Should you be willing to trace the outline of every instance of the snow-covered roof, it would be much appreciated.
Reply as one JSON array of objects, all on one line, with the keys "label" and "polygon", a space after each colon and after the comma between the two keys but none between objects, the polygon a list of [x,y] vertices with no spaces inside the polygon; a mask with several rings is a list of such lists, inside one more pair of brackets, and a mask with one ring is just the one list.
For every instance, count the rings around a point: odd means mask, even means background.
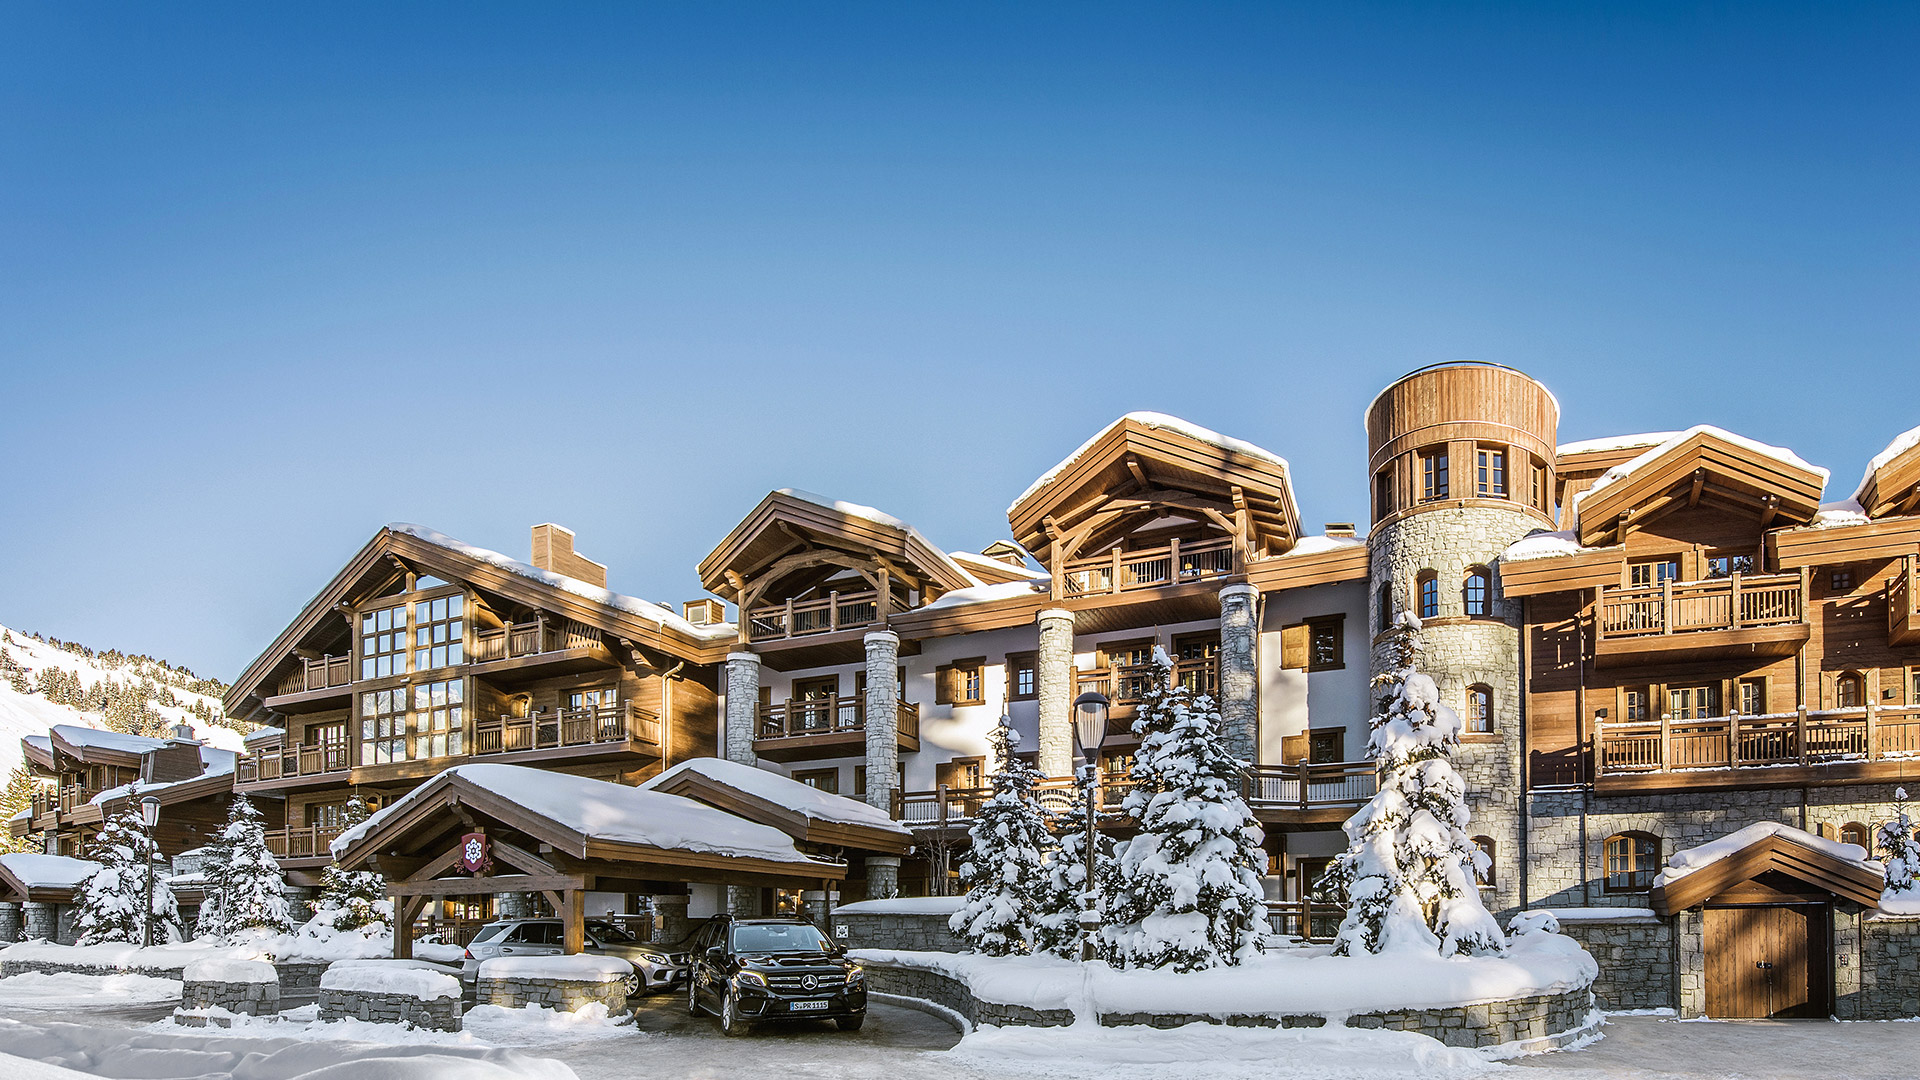
[{"label": "snow-covered roof", "polygon": [[1577,441],[1560,444],[1556,449],[1556,456],[1567,456],[1594,452],[1638,448],[1658,445],[1672,439],[1679,432],[1659,432],[1611,436]]},{"label": "snow-covered roof", "polygon": [[409,812],[409,808],[435,796],[449,781],[463,781],[592,841],[639,844],[657,848],[804,865],[823,865],[798,851],[787,834],[690,799],[658,791],[523,766],[483,763],[459,765],[405,795],[333,841],[331,851],[337,856],[385,822]]},{"label": "snow-covered roof", "polygon": [[768,770],[719,758],[695,758],[677,764],[641,785],[642,789],[655,790],[666,786],[679,776],[695,774],[791,810],[810,820],[856,825],[907,835],[912,835],[885,811],[856,800],[824,791]]},{"label": "snow-covered roof", "polygon": [[1366,547],[1366,541],[1352,536],[1336,536],[1318,535],[1303,537],[1289,550],[1276,558],[1285,558],[1325,553],[1329,551]]},{"label": "snow-covered roof", "polygon": [[33,853],[0,854],[0,867],[4,867],[9,875],[30,888],[67,889],[76,888],[101,867],[92,861],[64,856]]},{"label": "snow-covered roof", "polygon": [[1029,597],[1048,590],[1048,578],[1039,578],[1032,581],[1019,581],[977,586],[945,593],[930,603],[922,606],[921,610],[928,610],[957,607],[990,602],[1017,597]]},{"label": "snow-covered roof", "polygon": [[197,776],[169,782],[149,783],[137,781],[104,790],[90,800],[91,804],[102,805],[135,794],[154,795],[213,777],[234,774],[238,756],[232,752],[201,745],[200,749],[204,770]]},{"label": "snow-covered roof", "polygon": [[1501,562],[1516,562],[1578,554],[1594,550],[1579,544],[1574,531],[1541,531],[1530,534],[1508,546],[1499,557]]},{"label": "snow-covered roof", "polygon": [[1819,510],[1810,524],[1811,528],[1826,529],[1868,524],[1871,520],[1862,505],[1854,498],[1821,503]]},{"label": "snow-covered roof", "polygon": [[1777,822],[1768,821],[1753,824],[1714,840],[1675,852],[1669,859],[1667,865],[1654,879],[1654,886],[1663,886],[1734,855],[1755,843],[1771,836],[1778,836],[1800,846],[1819,851],[1838,860],[1875,873],[1883,872],[1883,864],[1869,859],[1867,851],[1862,846],[1829,839]]},{"label": "snow-covered roof", "polygon": [[168,741],[117,732],[71,725],[56,725],[51,732],[68,745],[80,748],[95,748],[143,755],[166,746]]},{"label": "snow-covered roof", "polygon": [[1087,453],[1111,431],[1128,420],[1151,428],[1171,431],[1229,452],[1257,459],[1290,471],[1287,461],[1282,457],[1254,444],[1228,436],[1177,417],[1153,411],[1129,412],[1104,427],[1072,453],[1032,483],[1008,508],[1009,515],[1023,502],[1057,478]]},{"label": "snow-covered roof", "polygon": [[1870,460],[1853,494],[1853,500],[1857,503],[1874,474],[1905,452],[1920,444],[1920,427],[1916,427],[1901,434],[1889,443],[1886,448]]},{"label": "snow-covered roof", "polygon": [[1790,467],[1818,475],[1823,483],[1830,475],[1828,470],[1811,464],[1788,449],[1759,442],[1712,425],[1696,425],[1683,431],[1671,433],[1668,438],[1632,459],[1607,471],[1591,487],[1575,496],[1572,503],[1576,518],[1580,506],[1598,493],[1626,479],[1642,468],[1658,460],[1693,437],[1704,434],[1746,449]]},{"label": "snow-covered roof", "polygon": [[285,728],[269,726],[262,726],[249,733],[245,737],[245,742],[249,745],[267,741],[276,741],[285,737]]},{"label": "snow-covered roof", "polygon": [[1010,573],[1019,573],[1036,580],[1045,581],[1051,577],[1046,570],[1036,570],[1021,564],[1016,564],[981,554],[963,551],[947,552],[948,557],[965,568],[976,566],[1003,574]]},{"label": "snow-covered roof", "polygon": [[397,521],[386,526],[393,532],[405,534],[528,579],[539,582],[591,601],[651,620],[692,637],[707,640],[719,640],[733,637],[737,631],[731,623],[695,624],[661,605],[618,593],[569,576],[538,568],[495,551],[468,544],[426,527]]},{"label": "snow-covered roof", "polygon": [[778,493],[898,531],[919,542],[935,557],[944,560],[955,574],[965,580],[978,581],[949,554],[943,551],[907,522],[870,506],[835,499],[803,489],[783,487]]}]

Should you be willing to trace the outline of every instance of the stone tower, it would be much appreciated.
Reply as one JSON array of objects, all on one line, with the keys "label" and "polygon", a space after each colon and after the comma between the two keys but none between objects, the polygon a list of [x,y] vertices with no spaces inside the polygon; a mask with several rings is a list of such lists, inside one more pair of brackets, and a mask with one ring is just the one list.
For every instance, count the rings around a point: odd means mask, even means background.
[{"label": "stone tower", "polygon": [[1371,673],[1378,676],[1384,665],[1379,634],[1399,614],[1410,610],[1423,618],[1425,651],[1421,664],[1468,727],[1454,759],[1468,785],[1472,833],[1492,841],[1493,886],[1482,896],[1497,915],[1518,907],[1522,874],[1521,601],[1507,599],[1500,587],[1498,557],[1507,546],[1536,529],[1552,529],[1557,402],[1542,385],[1518,371],[1485,363],[1439,364],[1408,374],[1381,391],[1366,411],[1374,520],[1369,534]]}]

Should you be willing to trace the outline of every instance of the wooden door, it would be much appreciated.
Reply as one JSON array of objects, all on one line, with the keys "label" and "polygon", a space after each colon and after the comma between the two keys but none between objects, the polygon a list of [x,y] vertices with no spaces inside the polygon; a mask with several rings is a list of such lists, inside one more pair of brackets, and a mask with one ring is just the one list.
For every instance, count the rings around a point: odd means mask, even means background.
[{"label": "wooden door", "polygon": [[1831,1014],[1831,977],[1828,965],[1829,906],[1799,904],[1721,907],[1705,909],[1706,1010],[1709,1016],[1724,1018],[1825,1017]]}]

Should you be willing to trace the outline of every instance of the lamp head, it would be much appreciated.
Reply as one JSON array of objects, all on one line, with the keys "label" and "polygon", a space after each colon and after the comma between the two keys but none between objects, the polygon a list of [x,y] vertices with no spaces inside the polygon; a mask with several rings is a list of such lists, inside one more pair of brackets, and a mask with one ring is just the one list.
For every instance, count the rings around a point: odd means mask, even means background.
[{"label": "lamp head", "polygon": [[1104,740],[1111,702],[1105,695],[1096,690],[1089,690],[1076,698],[1073,704],[1073,718],[1075,737],[1083,760],[1092,763],[1097,759],[1098,751]]},{"label": "lamp head", "polygon": [[146,796],[140,800],[140,810],[142,821],[149,830],[157,824],[161,804],[159,798],[152,796]]}]

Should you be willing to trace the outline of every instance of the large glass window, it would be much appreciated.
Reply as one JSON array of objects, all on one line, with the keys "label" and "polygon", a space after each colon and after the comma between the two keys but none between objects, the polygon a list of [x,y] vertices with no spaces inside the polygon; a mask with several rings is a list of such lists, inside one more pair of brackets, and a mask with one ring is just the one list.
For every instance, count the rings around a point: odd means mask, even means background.
[{"label": "large glass window", "polygon": [[464,716],[464,679],[418,684],[414,690],[415,758],[434,758],[461,754],[463,750]]},{"label": "large glass window", "polygon": [[1629,566],[1629,576],[1630,584],[1636,586],[1657,585],[1669,580],[1679,580],[1679,564],[1677,559],[1666,559],[1634,563]]},{"label": "large glass window", "polygon": [[1658,870],[1660,842],[1653,836],[1643,833],[1622,833],[1609,838],[1605,846],[1605,889],[1609,892],[1634,892],[1649,889]]},{"label": "large glass window", "polygon": [[406,760],[408,756],[406,732],[406,709],[408,690],[403,688],[368,692],[361,695],[361,747],[360,762],[364,765]]},{"label": "large glass window", "polygon": [[1444,450],[1420,454],[1422,474],[1422,489],[1423,499],[1432,500],[1447,498],[1449,491],[1449,471],[1448,454]]},{"label": "large glass window", "polygon": [[1476,494],[1483,498],[1506,498],[1508,494],[1506,472],[1506,452],[1499,449],[1482,448],[1477,450],[1476,471]]},{"label": "large glass window", "polygon": [[1706,578],[1711,579],[1721,579],[1728,578],[1734,574],[1748,575],[1753,573],[1756,568],[1755,556],[1751,553],[1726,553],[1711,555],[1706,559]]},{"label": "large glass window", "polygon": [[406,673],[407,630],[406,623],[407,606],[403,604],[362,613],[361,617],[360,644],[362,679],[376,679]]},{"label": "large glass window", "polygon": [[1718,684],[1707,684],[1694,686],[1669,687],[1669,716],[1674,720],[1701,720],[1722,715],[1720,707],[1720,688]]},{"label": "large glass window", "polygon": [[1467,689],[1467,707],[1466,730],[1475,733],[1489,733],[1494,730],[1493,699],[1491,689],[1484,685],[1474,685]]},{"label": "large glass window", "polygon": [[413,671],[427,671],[464,663],[464,595],[455,594],[417,602],[414,606],[414,642]]}]

